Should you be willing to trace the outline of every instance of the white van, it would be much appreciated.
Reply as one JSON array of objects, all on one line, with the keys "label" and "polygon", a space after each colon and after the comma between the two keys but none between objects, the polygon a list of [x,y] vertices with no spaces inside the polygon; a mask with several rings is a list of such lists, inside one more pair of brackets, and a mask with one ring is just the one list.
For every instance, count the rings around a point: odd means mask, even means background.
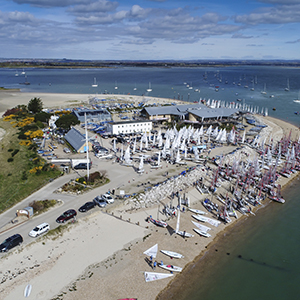
[{"label": "white van", "polygon": [[32,237],[36,237],[50,230],[50,227],[48,223],[43,223],[37,226],[32,230],[29,232],[29,236]]}]

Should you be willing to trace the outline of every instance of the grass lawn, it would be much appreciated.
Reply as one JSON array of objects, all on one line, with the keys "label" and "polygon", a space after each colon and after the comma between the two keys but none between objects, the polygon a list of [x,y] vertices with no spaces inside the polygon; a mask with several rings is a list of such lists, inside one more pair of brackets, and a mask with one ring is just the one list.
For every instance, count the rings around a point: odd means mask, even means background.
[{"label": "grass lawn", "polygon": [[[0,212],[4,211],[29,195],[34,191],[44,185],[52,178],[56,178],[60,173],[60,171],[54,168],[48,171],[41,171],[40,174],[30,174],[28,171],[36,166],[35,162],[40,159],[34,151],[28,149],[28,147],[19,145],[20,140],[18,138],[18,129],[12,126],[9,121],[4,121],[0,118],[0,128],[3,128],[6,132],[3,138],[0,142]],[[14,160],[8,163],[8,159],[12,159]],[[43,160],[46,164],[47,161]]]}]

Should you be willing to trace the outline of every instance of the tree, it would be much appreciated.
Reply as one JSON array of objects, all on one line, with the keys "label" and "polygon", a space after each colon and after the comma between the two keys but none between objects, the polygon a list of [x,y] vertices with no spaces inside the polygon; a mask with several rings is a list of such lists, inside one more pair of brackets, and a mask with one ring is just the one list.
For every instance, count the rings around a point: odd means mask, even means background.
[{"label": "tree", "polygon": [[43,104],[41,99],[36,97],[34,98],[33,98],[29,101],[28,106],[28,110],[32,112],[34,114],[41,112],[43,108]]},{"label": "tree", "polygon": [[69,130],[71,126],[73,126],[79,124],[80,124],[80,122],[75,115],[71,114],[67,114],[60,117],[55,123],[57,127]]},{"label": "tree", "polygon": [[35,122],[41,121],[40,122],[48,123],[49,120],[51,116],[51,114],[45,112],[42,112],[35,114],[34,118]]}]

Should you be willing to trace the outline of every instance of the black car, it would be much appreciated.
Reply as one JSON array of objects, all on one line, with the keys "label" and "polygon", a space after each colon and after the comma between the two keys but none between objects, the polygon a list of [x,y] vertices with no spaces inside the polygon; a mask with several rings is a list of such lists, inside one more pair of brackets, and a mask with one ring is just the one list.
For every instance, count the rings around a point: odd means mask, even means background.
[{"label": "black car", "polygon": [[[85,169],[86,171],[87,167],[88,164],[86,163],[79,163],[78,165],[74,166],[74,169]],[[92,163],[89,163],[89,164],[89,169],[91,169]]]},{"label": "black car", "polygon": [[79,212],[85,212],[95,207],[95,203],[93,202],[87,202],[79,208]]},{"label": "black car", "polygon": [[77,213],[74,209],[70,209],[70,210],[65,211],[62,215],[57,218],[56,221],[58,223],[63,223],[71,219],[72,218],[76,217]]},{"label": "black car", "polygon": [[20,234],[16,234],[8,238],[1,244],[0,245],[0,252],[6,252],[11,249],[15,247],[16,246],[20,245],[23,241],[23,239],[21,235]]}]

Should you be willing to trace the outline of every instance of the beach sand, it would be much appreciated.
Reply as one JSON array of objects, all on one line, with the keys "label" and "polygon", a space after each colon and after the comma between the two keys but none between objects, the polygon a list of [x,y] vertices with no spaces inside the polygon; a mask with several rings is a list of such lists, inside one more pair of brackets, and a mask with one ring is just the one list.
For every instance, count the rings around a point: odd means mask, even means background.
[{"label": "beach sand", "polygon": [[[0,284],[1,299],[17,299],[22,297],[25,286],[29,283],[33,286],[30,299],[103,299],[107,300],[131,297],[141,300],[152,300],[172,282],[173,278],[179,274],[169,278],[146,283],[144,277],[144,271],[152,271],[151,267],[145,260],[146,256],[142,253],[158,242],[159,251],[163,249],[175,251],[184,255],[182,259],[171,259],[159,252],[156,261],[183,267],[192,264],[193,260],[202,257],[208,246],[214,243],[214,239],[226,229],[245,219],[239,213],[239,219],[227,225],[222,223],[217,227],[210,226],[212,238],[199,237],[193,230],[191,212],[181,213],[180,229],[194,234],[193,238],[183,238],[173,233],[176,226],[176,218],[166,219],[169,225],[168,229],[158,227],[145,221],[147,215],[153,215],[154,219],[163,205],[134,210],[129,202],[123,207],[116,208],[113,215],[98,212],[80,220],[74,224],[70,224],[67,231],[54,239],[43,237],[37,242],[33,242],[20,250],[14,250],[1,259]],[[41,97],[45,107],[62,107],[87,101],[89,95],[16,93],[5,95],[1,91],[0,96],[0,111],[21,104],[27,104],[32,97]],[[292,130],[292,138],[297,139],[299,135],[299,129],[286,122],[269,117],[260,117],[268,126],[268,130],[264,133],[267,139],[271,133],[273,140],[280,139]],[[204,210],[201,202],[205,197],[192,187],[188,187],[184,192],[188,194],[193,208]],[[215,149],[210,153],[210,157],[221,154],[224,150],[220,147]],[[290,179],[281,177],[279,183],[283,186],[287,184]],[[157,267],[154,272],[169,273]],[[122,96],[124,100],[131,100],[131,96]],[[243,151],[252,152],[252,148],[244,148]],[[164,202],[169,203],[171,199],[167,197]],[[222,187],[224,194],[228,187]],[[271,201],[266,199],[264,205]],[[210,218],[216,217],[209,213]],[[153,101],[160,101],[154,97]]]}]

